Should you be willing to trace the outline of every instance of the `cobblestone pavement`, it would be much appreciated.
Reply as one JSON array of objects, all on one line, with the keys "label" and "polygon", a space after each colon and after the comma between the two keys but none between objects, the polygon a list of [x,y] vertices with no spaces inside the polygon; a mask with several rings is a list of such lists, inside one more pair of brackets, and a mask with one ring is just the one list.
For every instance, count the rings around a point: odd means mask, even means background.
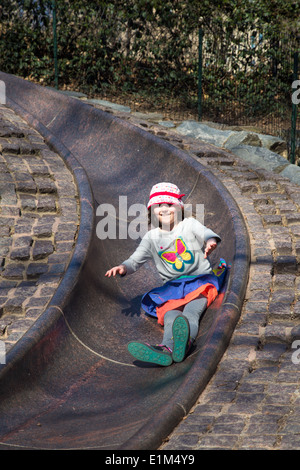
[{"label": "cobblestone pavement", "polygon": [[77,188],[72,175],[60,156],[49,149],[42,137],[8,107],[1,105],[0,110],[0,340],[4,342],[6,354],[44,310],[56,290],[69,262],[75,242],[79,222]]},{"label": "cobblestone pavement", "polygon": [[152,125],[151,130],[189,153],[212,171],[228,190],[236,201],[245,219],[251,242],[251,262],[248,286],[241,317],[228,349],[218,367],[216,373],[191,411],[161,448],[162,450],[239,449],[300,449],[300,356],[297,352],[298,343],[293,342],[300,338],[300,292],[299,288],[300,232],[300,186],[264,170],[252,169],[237,157],[228,152],[216,151],[200,142],[168,132]]},{"label": "cobblestone pavement", "polygon": [[[271,450],[300,449],[300,355],[297,341],[300,337],[300,296],[299,292],[300,274],[300,186],[265,170],[254,169],[229,152],[220,150],[202,142],[179,135],[148,120],[137,118],[127,113],[113,112],[121,117],[186,151],[214,173],[235,199],[245,219],[251,242],[251,262],[248,287],[240,320],[227,350],[218,366],[217,371],[193,408],[161,447],[161,450],[240,449],[264,449]],[[1,210],[0,217],[2,270],[0,279],[1,297],[1,320],[2,338],[11,345],[39,314],[56,288],[70,256],[76,235],[73,222],[78,223],[76,201],[76,189],[70,173],[64,166],[60,158],[46,147],[41,137],[8,109],[0,106],[2,119],[0,123],[1,177]]]},{"label": "cobblestone pavement", "polygon": [[192,409],[160,448],[162,450],[279,450],[300,449],[300,348],[300,266],[300,187],[289,180],[262,169],[253,168],[233,154],[188,137],[183,136],[149,121],[142,121],[127,113],[115,113],[187,152],[203,164],[223,183],[237,203],[246,222],[251,244],[251,258],[249,280],[241,316],[228,348],[221,361],[215,374]]}]

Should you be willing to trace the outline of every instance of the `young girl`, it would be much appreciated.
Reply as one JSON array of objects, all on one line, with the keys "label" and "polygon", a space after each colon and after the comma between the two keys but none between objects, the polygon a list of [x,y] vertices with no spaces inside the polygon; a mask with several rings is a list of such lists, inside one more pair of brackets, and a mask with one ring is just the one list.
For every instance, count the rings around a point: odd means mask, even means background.
[{"label": "young girl", "polygon": [[219,282],[226,269],[225,262],[220,264],[218,273],[221,277],[216,276],[207,257],[216,247],[221,240],[219,236],[211,230],[192,217],[184,218],[183,214],[184,206],[182,200],[183,196],[176,185],[163,182],[153,186],[150,193],[150,198],[147,206],[150,219],[153,226],[153,215],[157,226],[146,233],[136,251],[123,263],[107,271],[105,275],[109,277],[119,275],[123,276],[134,272],[149,259],[153,259],[164,284],[145,294],[142,299],[142,307],[147,314],[157,317],[158,323],[164,326],[164,331],[162,343],[158,345],[151,345],[141,342],[130,342],[127,349],[136,359],[165,366],[170,365],[174,362],[181,362],[186,356],[193,342],[197,337],[200,317],[206,308],[211,304],[218,294],[220,286]]}]

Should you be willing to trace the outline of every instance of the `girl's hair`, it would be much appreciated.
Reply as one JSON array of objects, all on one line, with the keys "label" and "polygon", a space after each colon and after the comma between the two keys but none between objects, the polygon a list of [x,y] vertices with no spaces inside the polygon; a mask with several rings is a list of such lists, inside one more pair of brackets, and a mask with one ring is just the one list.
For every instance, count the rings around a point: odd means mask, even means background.
[{"label": "girl's hair", "polygon": [[[151,226],[152,221],[151,216],[153,215],[154,217],[154,214],[153,209],[151,212],[152,205],[150,208],[149,206],[148,213],[148,226]],[[179,207],[179,208],[181,212],[181,217],[180,221],[182,221],[183,220],[185,216],[184,215],[184,207]],[[158,226],[161,227],[161,223],[159,222]]]}]

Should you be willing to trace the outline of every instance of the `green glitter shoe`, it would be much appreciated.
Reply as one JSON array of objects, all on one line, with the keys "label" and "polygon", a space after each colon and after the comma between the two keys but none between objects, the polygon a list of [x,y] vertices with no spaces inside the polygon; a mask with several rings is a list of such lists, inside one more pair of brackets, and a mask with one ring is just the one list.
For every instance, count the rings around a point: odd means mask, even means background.
[{"label": "green glitter shoe", "polygon": [[172,355],[174,362],[179,362],[183,361],[186,355],[190,345],[190,330],[188,320],[183,315],[179,315],[179,316],[175,318],[172,328],[174,345]]},{"label": "green glitter shoe", "polygon": [[132,356],[141,361],[146,362],[157,364],[163,366],[167,366],[171,365],[173,361],[172,358],[172,354],[168,348],[162,345],[150,345],[146,343],[140,342],[130,342],[127,346],[129,352]]}]

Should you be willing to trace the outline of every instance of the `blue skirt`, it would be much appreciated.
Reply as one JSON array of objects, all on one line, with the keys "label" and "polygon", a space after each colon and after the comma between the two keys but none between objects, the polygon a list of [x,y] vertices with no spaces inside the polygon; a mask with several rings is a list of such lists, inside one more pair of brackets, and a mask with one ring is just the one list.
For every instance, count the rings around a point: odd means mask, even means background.
[{"label": "blue skirt", "polygon": [[170,280],[163,285],[153,289],[145,294],[142,298],[141,305],[144,311],[148,314],[154,317],[157,317],[157,308],[161,307],[163,304],[170,300],[176,300],[183,299],[193,292],[203,287],[204,291],[206,286],[214,287],[217,292],[219,292],[223,284],[228,268],[225,261],[222,258],[217,268],[212,271],[214,273],[196,276],[182,276],[174,280]]}]

